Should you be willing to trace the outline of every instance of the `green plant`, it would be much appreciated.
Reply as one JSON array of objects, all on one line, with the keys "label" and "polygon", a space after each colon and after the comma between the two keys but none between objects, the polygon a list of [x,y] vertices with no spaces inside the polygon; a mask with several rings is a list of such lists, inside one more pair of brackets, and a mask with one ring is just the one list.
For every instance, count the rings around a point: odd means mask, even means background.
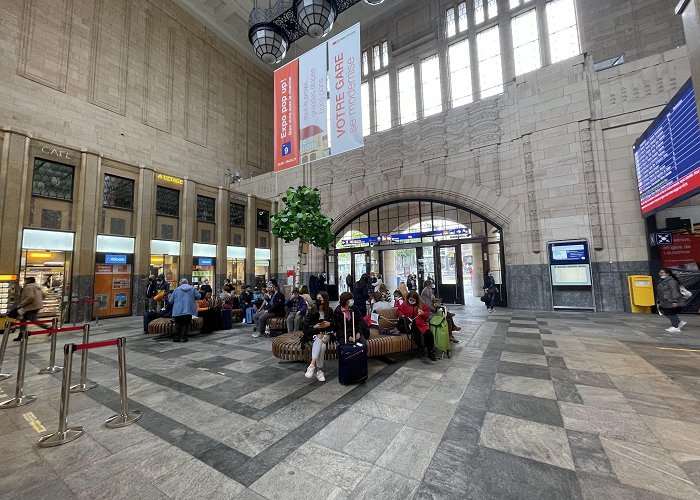
[{"label": "green plant", "polygon": [[321,198],[318,189],[312,189],[305,186],[300,186],[296,188],[288,188],[282,200],[284,207],[281,211],[271,216],[271,233],[289,243],[298,239],[298,260],[296,268],[296,283],[298,283],[301,259],[305,245],[311,244],[325,250],[332,246],[335,238],[331,230],[332,219],[321,211]]}]

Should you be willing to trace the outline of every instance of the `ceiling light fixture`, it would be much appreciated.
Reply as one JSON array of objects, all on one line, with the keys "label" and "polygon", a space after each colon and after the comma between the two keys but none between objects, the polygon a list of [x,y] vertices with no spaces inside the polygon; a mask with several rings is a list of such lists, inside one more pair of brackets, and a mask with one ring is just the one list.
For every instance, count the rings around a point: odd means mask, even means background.
[{"label": "ceiling light fixture", "polygon": [[[275,64],[282,61],[292,43],[306,35],[316,38],[322,38],[331,31],[338,15],[362,0],[277,0],[273,3],[269,0],[267,8],[258,7],[256,0],[249,16],[249,40],[259,58],[269,64]],[[363,0],[367,5],[380,5],[384,0]]]}]

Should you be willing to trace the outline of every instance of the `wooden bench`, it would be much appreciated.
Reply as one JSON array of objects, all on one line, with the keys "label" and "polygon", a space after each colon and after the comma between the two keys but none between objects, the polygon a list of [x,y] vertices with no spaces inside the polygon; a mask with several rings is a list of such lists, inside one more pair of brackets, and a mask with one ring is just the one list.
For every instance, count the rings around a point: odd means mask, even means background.
[{"label": "wooden bench", "polygon": [[[148,334],[167,335],[174,335],[176,331],[176,326],[173,318],[156,318],[148,324]],[[203,318],[197,317],[192,317],[190,329],[190,333],[201,330],[204,322]]]},{"label": "wooden bench", "polygon": [[[371,336],[367,343],[368,353],[368,357],[373,357],[396,353],[410,351],[416,347],[412,339],[406,335],[393,336],[389,335],[380,335],[376,329],[370,329]],[[307,343],[305,348],[302,352],[300,341],[301,332],[293,332],[280,335],[272,340],[272,352],[274,356],[282,360],[291,361],[309,361],[311,352],[311,343]],[[329,360],[337,360],[337,342],[329,342],[327,346],[324,359]]]}]

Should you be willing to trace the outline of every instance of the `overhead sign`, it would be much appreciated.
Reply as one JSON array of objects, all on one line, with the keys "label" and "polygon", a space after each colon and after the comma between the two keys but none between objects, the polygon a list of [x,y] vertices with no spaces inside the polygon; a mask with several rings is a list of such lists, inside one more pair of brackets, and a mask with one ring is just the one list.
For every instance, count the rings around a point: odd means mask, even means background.
[{"label": "overhead sign", "polygon": [[108,254],[106,255],[105,256],[105,264],[126,264],[127,262],[127,255],[123,254]]},{"label": "overhead sign", "polygon": [[198,258],[198,264],[196,265],[203,266],[212,266],[213,264],[213,259],[211,258]]},{"label": "overhead sign", "polygon": [[295,59],[274,72],[274,154],[274,170],[281,170],[299,165],[299,137],[298,94],[298,76],[299,60]]},{"label": "overhead sign", "polygon": [[642,214],[647,217],[674,203],[690,197],[700,191],[700,127],[692,83],[689,79],[639,139],[635,143],[633,147],[640,197]]},{"label": "overhead sign", "polygon": [[338,154],[363,146],[361,92],[361,84],[360,27],[359,22],[328,41],[328,55],[331,125],[331,134],[332,154]]},{"label": "overhead sign", "polygon": [[184,179],[175,177],[170,175],[160,173],[156,173],[156,180],[159,181],[166,182],[177,185],[181,186],[184,185]]},{"label": "overhead sign", "polygon": [[299,58],[299,114],[300,152],[302,163],[320,159],[328,155],[328,113],[327,104],[328,100],[326,63],[327,57],[327,44],[323,43]]},{"label": "overhead sign", "polygon": [[454,235],[467,237],[471,236],[471,229],[464,227],[466,228],[454,228],[450,229],[408,233],[399,233],[386,236],[372,237],[364,237],[340,240],[343,245],[353,245],[367,243],[373,243],[394,242],[419,239],[435,236],[450,236]]}]

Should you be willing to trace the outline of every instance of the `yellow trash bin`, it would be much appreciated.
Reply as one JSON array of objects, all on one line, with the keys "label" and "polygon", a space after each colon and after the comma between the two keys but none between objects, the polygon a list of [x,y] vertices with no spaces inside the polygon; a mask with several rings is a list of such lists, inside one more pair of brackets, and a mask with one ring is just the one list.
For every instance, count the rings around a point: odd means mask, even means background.
[{"label": "yellow trash bin", "polygon": [[652,277],[647,275],[628,275],[628,280],[630,299],[630,305],[632,313],[651,313],[650,307],[655,304],[654,291],[653,286]]}]

